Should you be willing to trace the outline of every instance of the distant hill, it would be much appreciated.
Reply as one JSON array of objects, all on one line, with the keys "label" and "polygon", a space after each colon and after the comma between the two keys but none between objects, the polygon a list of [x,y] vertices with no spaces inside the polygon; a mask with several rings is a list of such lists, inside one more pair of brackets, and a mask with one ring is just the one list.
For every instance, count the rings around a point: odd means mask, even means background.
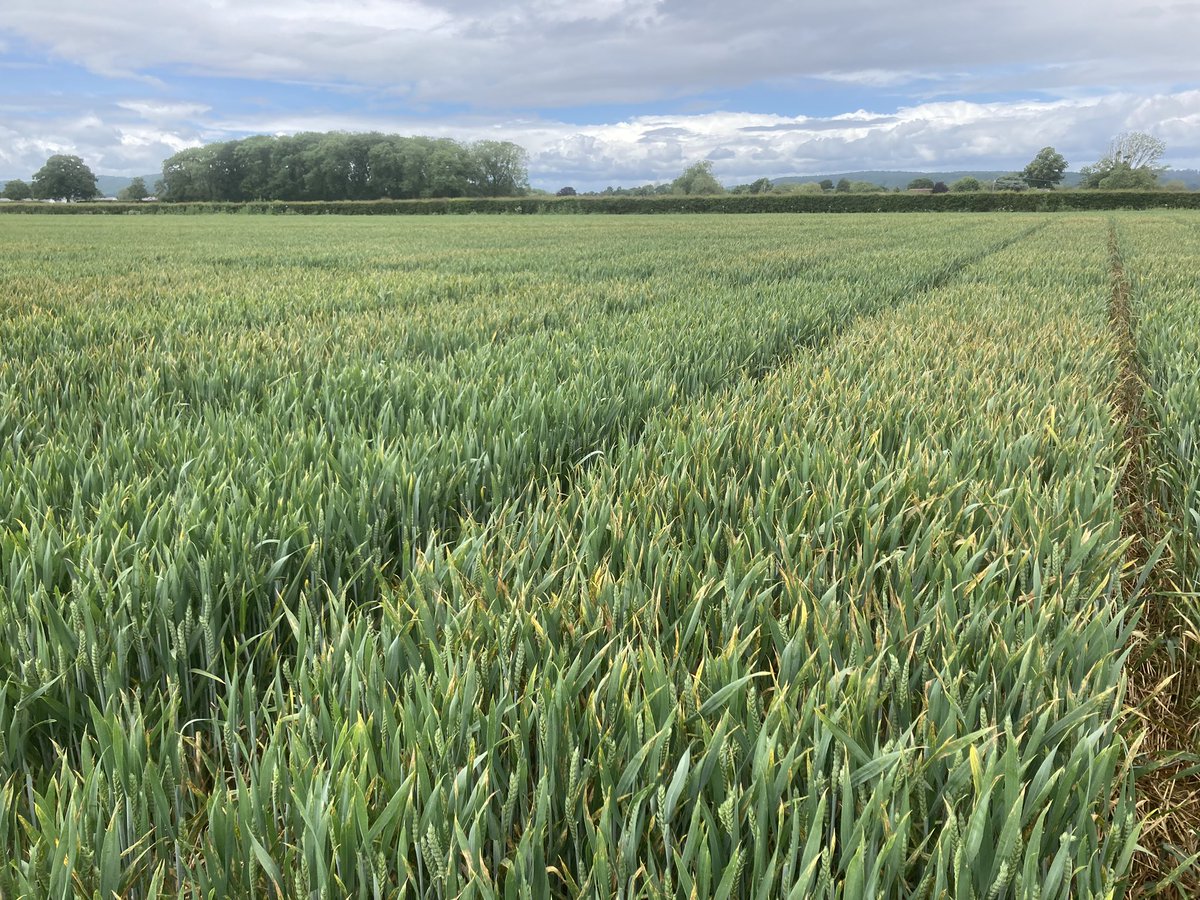
[{"label": "distant hill", "polygon": [[1195,190],[1200,189],[1200,170],[1192,169],[1168,169],[1159,179],[1160,183],[1165,183],[1173,181],[1183,181],[1190,190]]},{"label": "distant hill", "polygon": [[[818,181],[829,179],[835,182],[843,178],[852,181],[862,181],[878,184],[889,189],[897,188],[904,189],[915,178],[928,178],[936,182],[941,181],[948,185],[964,177],[973,177],[982,182],[990,182],[1002,176],[1015,174],[1012,170],[1007,171],[954,171],[932,172],[904,171],[863,171],[822,175],[790,176],[773,179],[773,183],[777,185]],[[1081,179],[1079,173],[1069,172],[1064,177],[1063,186],[1077,186]]]},{"label": "distant hill", "polygon": [[[97,184],[102,196],[115,196],[132,182],[133,177],[106,175],[97,175]],[[148,191],[153,195],[156,182],[162,178],[161,172],[142,176]]]},{"label": "distant hill", "polygon": [[[932,172],[902,171],[863,171],[820,175],[788,176],[773,179],[773,183],[777,185],[819,181],[829,179],[835,182],[842,178],[852,181],[864,181],[878,184],[889,189],[898,188],[904,189],[913,179],[923,177],[950,184],[964,177],[973,177],[982,182],[990,182],[999,177],[1015,173],[1010,171],[954,171]],[[1183,181],[1191,191],[1200,189],[1200,169],[1169,169],[1159,179],[1160,184],[1175,181]],[[1082,176],[1077,172],[1066,172],[1062,183],[1063,187],[1074,187],[1080,183]]]}]

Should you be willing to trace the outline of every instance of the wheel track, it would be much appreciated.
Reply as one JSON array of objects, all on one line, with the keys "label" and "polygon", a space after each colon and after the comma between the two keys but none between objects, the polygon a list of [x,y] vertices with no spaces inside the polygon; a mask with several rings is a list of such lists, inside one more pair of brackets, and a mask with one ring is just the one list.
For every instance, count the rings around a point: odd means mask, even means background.
[{"label": "wheel track", "polygon": [[1108,315],[1117,351],[1119,368],[1112,395],[1114,414],[1123,427],[1128,458],[1118,486],[1122,533],[1130,543],[1122,580],[1127,596],[1141,595],[1141,620],[1131,655],[1128,706],[1144,728],[1135,761],[1137,802],[1145,850],[1134,855],[1130,877],[1131,896],[1200,897],[1200,868],[1191,854],[1200,854],[1200,779],[1179,749],[1188,746],[1191,700],[1172,687],[1177,668],[1162,640],[1177,627],[1176,616],[1164,596],[1171,586],[1171,560],[1164,555],[1167,521],[1155,498],[1150,442],[1152,413],[1147,409],[1145,375],[1137,349],[1136,324],[1130,300],[1132,287],[1125,269],[1115,221],[1109,219],[1108,238],[1112,290]]}]

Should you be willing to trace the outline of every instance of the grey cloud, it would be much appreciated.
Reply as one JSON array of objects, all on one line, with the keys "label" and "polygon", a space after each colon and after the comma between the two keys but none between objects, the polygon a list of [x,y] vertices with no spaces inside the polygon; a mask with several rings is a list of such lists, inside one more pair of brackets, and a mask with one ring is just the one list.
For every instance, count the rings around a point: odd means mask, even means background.
[{"label": "grey cloud", "polygon": [[[937,0],[916,5],[866,0],[797,5],[791,0],[761,0],[748,9],[743,5],[693,0],[597,0],[584,4],[562,0],[369,0],[337,5],[306,0],[245,0],[239,3],[164,3],[159,0],[7,0],[0,35],[15,35],[103,74],[164,69],[252,78],[337,82],[401,88],[420,101],[465,103],[487,110],[659,100],[742,86],[767,79],[825,78],[868,86],[902,86],[916,81],[943,79],[947,92],[989,67],[1010,72],[991,78],[997,90],[1037,66],[1036,89],[1054,92],[1080,87],[1139,88],[1179,84],[1180,73],[1193,73],[1200,18],[1184,4],[1145,7],[1115,0],[1014,0],[1002,7]],[[154,40],[130,41],[127,21],[134,21]]]}]

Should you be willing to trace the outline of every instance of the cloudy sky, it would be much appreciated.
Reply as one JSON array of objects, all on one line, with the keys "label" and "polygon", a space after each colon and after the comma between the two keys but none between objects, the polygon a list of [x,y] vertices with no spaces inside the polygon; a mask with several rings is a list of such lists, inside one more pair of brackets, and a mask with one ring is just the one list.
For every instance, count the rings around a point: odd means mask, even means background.
[{"label": "cloudy sky", "polygon": [[0,21],[0,178],[30,176],[52,152],[77,153],[98,173],[134,175],[157,171],[165,157],[187,146],[251,134],[340,129],[514,140],[529,149],[531,181],[538,187],[626,185],[673,178],[689,162],[708,158],[726,184],[761,177],[868,169],[1020,169],[1042,145],[1054,145],[1076,168],[1098,158],[1112,135],[1123,130],[1148,130],[1167,142],[1167,161],[1177,168],[1200,167],[1200,2],[1085,0],[839,0],[742,0],[187,0],[4,0]]}]

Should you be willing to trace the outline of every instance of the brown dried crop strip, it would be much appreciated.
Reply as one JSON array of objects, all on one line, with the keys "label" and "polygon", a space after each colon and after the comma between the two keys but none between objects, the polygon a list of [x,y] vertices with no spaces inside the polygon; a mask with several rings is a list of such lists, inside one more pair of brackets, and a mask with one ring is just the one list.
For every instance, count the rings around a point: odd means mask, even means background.
[{"label": "brown dried crop strip", "polygon": [[1180,689],[1177,665],[1161,639],[1177,627],[1171,603],[1162,596],[1174,586],[1170,555],[1159,555],[1167,519],[1156,502],[1147,427],[1146,382],[1137,350],[1130,283],[1126,274],[1115,225],[1110,222],[1109,239],[1112,291],[1109,313],[1120,365],[1112,400],[1115,412],[1124,425],[1128,459],[1120,484],[1123,530],[1130,543],[1124,574],[1129,591],[1144,590],[1146,598],[1129,669],[1129,705],[1145,728],[1139,748],[1141,773],[1137,780],[1137,810],[1142,824],[1141,851],[1133,856],[1130,884],[1131,896],[1189,898],[1200,896],[1200,869],[1188,860],[1200,850],[1200,768],[1178,760],[1180,749],[1194,745],[1195,719],[1189,715],[1190,700]]}]

